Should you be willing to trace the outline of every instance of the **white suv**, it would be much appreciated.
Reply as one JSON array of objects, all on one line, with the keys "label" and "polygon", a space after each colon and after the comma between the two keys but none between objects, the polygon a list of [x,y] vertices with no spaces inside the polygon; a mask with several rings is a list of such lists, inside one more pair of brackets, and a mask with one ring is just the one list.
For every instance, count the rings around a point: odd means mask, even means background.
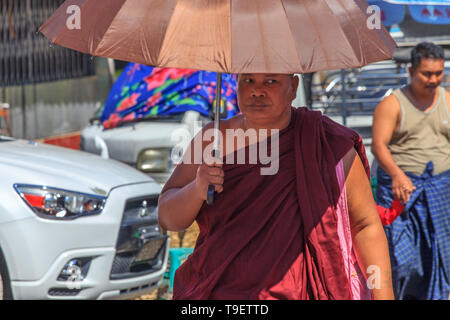
[{"label": "white suv", "polygon": [[170,244],[166,232],[160,229],[157,219],[157,199],[162,187],[144,174],[128,166],[113,160],[106,160],[88,153],[37,143],[0,137],[0,297],[8,299],[89,299],[130,298],[151,292],[159,285],[166,269]]}]

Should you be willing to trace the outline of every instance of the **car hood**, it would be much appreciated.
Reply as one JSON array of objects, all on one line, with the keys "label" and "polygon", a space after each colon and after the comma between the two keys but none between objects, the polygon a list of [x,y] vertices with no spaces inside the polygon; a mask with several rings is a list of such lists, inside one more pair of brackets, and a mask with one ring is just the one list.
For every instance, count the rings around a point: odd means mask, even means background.
[{"label": "car hood", "polygon": [[95,136],[99,136],[107,145],[109,157],[127,163],[136,163],[140,151],[149,148],[171,148],[177,143],[171,138],[174,132],[181,129],[188,130],[189,128],[186,124],[173,122],[162,122],[153,121],[149,122],[142,122],[107,130],[103,130],[99,125],[93,125],[84,129],[81,134],[84,145],[84,150],[93,153],[100,154],[100,150],[95,145]]},{"label": "car hood", "polygon": [[84,152],[38,143],[21,140],[13,140],[15,141],[0,142],[0,170],[2,174],[2,180],[7,180],[13,183],[24,184],[34,184],[54,187],[93,194],[107,195],[112,188],[123,185],[153,181],[148,176],[129,166],[114,160],[106,159]]}]

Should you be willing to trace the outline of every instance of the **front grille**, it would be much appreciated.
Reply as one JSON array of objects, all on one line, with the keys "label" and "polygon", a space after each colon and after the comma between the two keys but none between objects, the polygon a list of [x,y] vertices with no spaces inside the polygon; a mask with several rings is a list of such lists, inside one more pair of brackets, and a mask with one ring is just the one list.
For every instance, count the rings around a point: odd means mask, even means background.
[{"label": "front grille", "polygon": [[119,279],[135,277],[161,270],[164,261],[167,242],[167,236],[166,231],[162,232],[158,224],[157,213],[157,203],[158,195],[154,195],[146,197],[128,200],[126,204],[116,246],[116,254],[113,263],[110,275],[110,279]]},{"label": "front grille", "polygon": [[74,296],[78,295],[81,290],[80,289],[76,289],[58,288],[51,288],[48,293],[51,296]]}]

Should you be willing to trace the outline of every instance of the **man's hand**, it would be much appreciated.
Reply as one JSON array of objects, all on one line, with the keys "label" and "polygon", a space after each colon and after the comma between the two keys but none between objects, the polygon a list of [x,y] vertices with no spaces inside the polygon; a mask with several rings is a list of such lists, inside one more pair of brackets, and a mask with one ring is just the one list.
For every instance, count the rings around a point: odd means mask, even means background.
[{"label": "man's hand", "polygon": [[206,163],[204,163],[199,166],[197,170],[195,181],[195,186],[196,192],[201,199],[206,200],[207,194],[208,185],[215,185],[215,191],[219,193],[223,192],[224,172],[222,169],[222,164],[216,161],[209,165]]},{"label": "man's hand", "polygon": [[392,190],[394,197],[394,199],[398,199],[402,203],[407,203],[412,193],[416,188],[406,174],[402,172],[400,172],[392,177]]}]

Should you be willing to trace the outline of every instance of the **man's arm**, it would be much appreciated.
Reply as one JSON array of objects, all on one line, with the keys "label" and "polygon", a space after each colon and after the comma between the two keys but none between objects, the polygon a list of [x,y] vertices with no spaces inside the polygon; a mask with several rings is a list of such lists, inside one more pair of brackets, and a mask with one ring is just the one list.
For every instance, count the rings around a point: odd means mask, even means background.
[{"label": "man's arm", "polygon": [[411,181],[401,169],[396,164],[388,148],[388,146],[394,133],[399,127],[401,116],[399,101],[392,95],[387,97],[376,107],[373,118],[372,135],[372,141],[371,150],[380,166],[392,179],[392,190],[395,199],[398,199],[402,202],[407,202],[414,188],[414,187]]},{"label": "man's arm", "polygon": [[[349,171],[346,178],[347,201],[348,205],[351,229],[353,241],[359,264],[366,278],[379,276],[380,278],[373,281],[374,288],[372,288],[373,296],[374,300],[387,300],[394,299],[392,285],[390,261],[387,240],[374,201],[369,181],[361,161],[355,150],[351,149],[344,158],[344,168]],[[375,286],[379,283],[379,287]]]},{"label": "man's arm", "polygon": [[446,91],[446,98],[448,111],[450,112],[450,91],[446,90],[445,93]]},{"label": "man's arm", "polygon": [[[203,203],[206,199],[208,185],[211,184],[215,186],[215,191],[222,192],[223,188],[223,180],[224,174],[221,164],[215,163],[208,165],[206,163],[198,164],[194,164],[194,152],[201,152],[205,149],[206,143],[202,140],[202,150],[195,150],[193,140],[189,147],[192,152],[186,152],[181,163],[176,167],[168,181],[166,183],[159,197],[158,204],[158,214],[159,224],[165,229],[173,231],[181,231],[187,229],[194,221]],[[213,125],[207,125],[194,139],[201,139],[204,131],[211,128]]]}]

